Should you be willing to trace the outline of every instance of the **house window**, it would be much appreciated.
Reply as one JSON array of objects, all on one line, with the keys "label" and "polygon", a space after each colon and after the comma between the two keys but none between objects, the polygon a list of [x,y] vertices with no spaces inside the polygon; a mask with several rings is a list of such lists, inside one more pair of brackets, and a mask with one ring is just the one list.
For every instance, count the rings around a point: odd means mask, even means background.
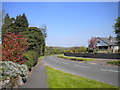
[{"label": "house window", "polygon": [[97,41],[97,43],[100,43],[100,41]]},{"label": "house window", "polygon": [[104,50],[108,49],[108,46],[99,46],[99,49]]}]

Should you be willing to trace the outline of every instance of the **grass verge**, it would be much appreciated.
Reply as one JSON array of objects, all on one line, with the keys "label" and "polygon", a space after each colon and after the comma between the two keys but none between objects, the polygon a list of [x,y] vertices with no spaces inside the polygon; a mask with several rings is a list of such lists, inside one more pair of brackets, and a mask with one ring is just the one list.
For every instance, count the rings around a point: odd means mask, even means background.
[{"label": "grass verge", "polygon": [[48,87],[51,88],[117,88],[117,86],[115,86],[105,83],[90,79],[87,78],[74,75],[61,71],[55,69],[48,66],[47,67],[48,82]]},{"label": "grass verge", "polygon": [[79,61],[95,61],[95,59],[82,58],[76,57],[71,57],[62,55],[58,55],[58,57],[67,59]]},{"label": "grass verge", "polygon": [[39,60],[42,60],[45,56],[41,56],[37,59]]},{"label": "grass verge", "polygon": [[109,61],[106,63],[110,64],[120,66],[120,60],[116,60],[118,61]]}]

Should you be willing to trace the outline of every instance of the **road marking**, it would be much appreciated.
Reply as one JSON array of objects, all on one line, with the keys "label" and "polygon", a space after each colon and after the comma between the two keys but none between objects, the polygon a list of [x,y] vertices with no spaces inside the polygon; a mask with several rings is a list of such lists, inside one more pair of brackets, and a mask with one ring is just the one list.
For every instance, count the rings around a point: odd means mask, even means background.
[{"label": "road marking", "polygon": [[50,57],[53,61],[59,62],[61,62],[57,60],[51,57]]},{"label": "road marking", "polygon": [[64,62],[60,62],[64,64],[70,64],[65,62]]},{"label": "road marking", "polygon": [[85,68],[89,69],[90,67],[78,65],[73,65],[75,66],[83,68]]},{"label": "road marking", "polygon": [[[50,58],[54,61],[59,62],[61,61],[59,61],[55,59],[50,56]],[[69,64],[70,63],[62,62],[61,63],[65,64]]]},{"label": "road marking", "polygon": [[101,69],[99,70],[106,71],[114,72],[118,72],[120,71],[112,70],[105,69]]},{"label": "road marking", "polygon": [[61,61],[55,60],[56,62],[60,62]]},{"label": "road marking", "polygon": [[83,62],[77,62],[80,63],[85,63]]},{"label": "road marking", "polygon": [[52,59],[50,55],[49,58],[51,58]]}]

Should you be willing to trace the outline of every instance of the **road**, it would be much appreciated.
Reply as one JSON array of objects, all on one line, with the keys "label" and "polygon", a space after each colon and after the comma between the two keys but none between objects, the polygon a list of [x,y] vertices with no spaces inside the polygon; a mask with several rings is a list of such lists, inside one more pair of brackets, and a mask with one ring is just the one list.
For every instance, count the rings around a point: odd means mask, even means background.
[{"label": "road", "polygon": [[118,71],[118,67],[116,66],[109,66],[97,65],[86,63],[75,61],[70,60],[66,60],[62,58],[58,58],[58,57],[54,55],[55,56],[48,56],[44,57],[44,61],[47,65],[59,70],[64,71],[68,73],[70,73],[76,75],[85,77],[99,81],[111,84],[111,85],[115,85],[118,86],[118,72],[120,75],[120,71]]}]

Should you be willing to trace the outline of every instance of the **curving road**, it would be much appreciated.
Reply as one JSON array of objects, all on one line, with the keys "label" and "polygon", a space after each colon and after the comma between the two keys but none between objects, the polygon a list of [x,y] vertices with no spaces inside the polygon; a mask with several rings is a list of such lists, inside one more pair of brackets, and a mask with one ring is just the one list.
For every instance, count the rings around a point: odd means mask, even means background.
[{"label": "curving road", "polygon": [[118,73],[120,73],[120,71],[118,71],[118,67],[116,66],[110,66],[96,65],[85,63],[75,61],[67,60],[66,60],[62,58],[58,58],[58,57],[54,55],[55,56],[48,56],[44,57],[44,61],[47,65],[62,71],[66,71],[65,72],[80,76],[86,77],[92,79],[103,82],[108,83],[112,85],[120,86],[120,84],[118,84]]}]

